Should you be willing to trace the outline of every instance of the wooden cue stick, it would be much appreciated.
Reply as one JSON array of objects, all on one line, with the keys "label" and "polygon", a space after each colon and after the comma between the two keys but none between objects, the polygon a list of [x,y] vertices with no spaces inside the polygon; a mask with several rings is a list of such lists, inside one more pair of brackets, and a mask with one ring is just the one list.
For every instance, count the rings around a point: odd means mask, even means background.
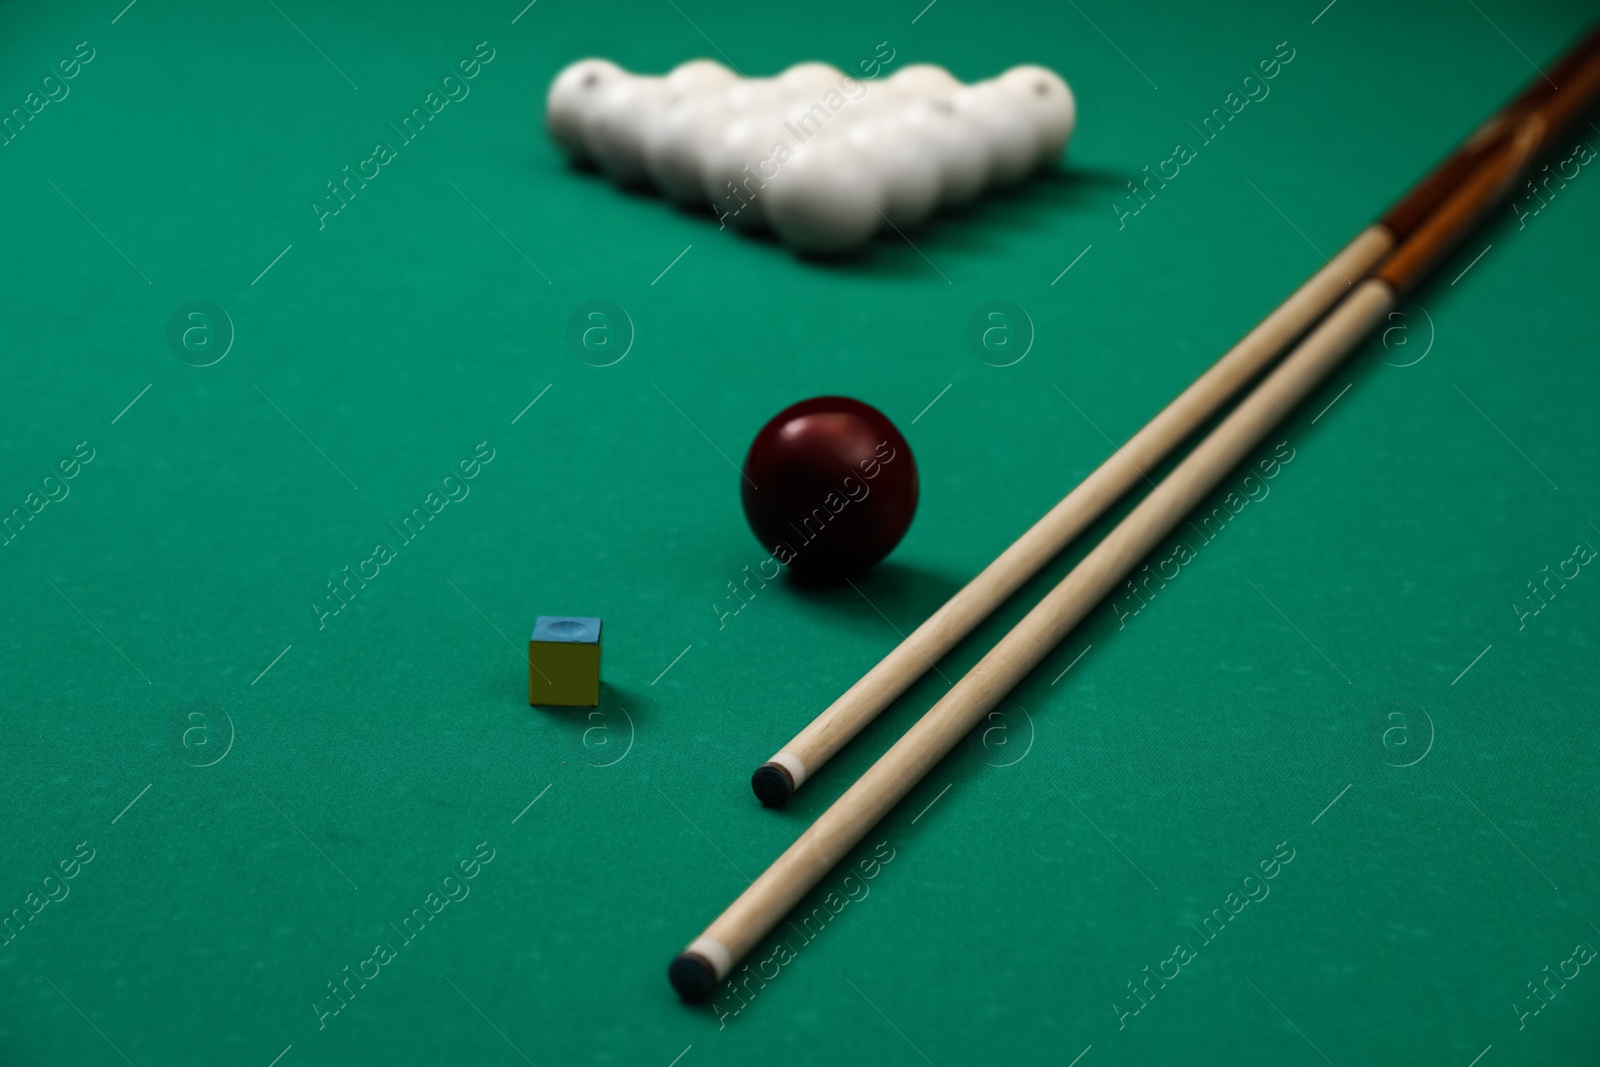
[{"label": "wooden cue stick", "polygon": [[936,765],[1000,699],[1036,666],[1082,618],[1320,382],[1449,248],[1525,171],[1526,165],[1600,92],[1600,56],[1576,74],[1570,91],[1523,118],[1418,228],[1379,275],[1362,282],[1078,565],[671,963],[669,979],[684,1000],[704,1001],[746,953]]},{"label": "wooden cue stick", "polygon": [[1374,224],[1364,230],[999,556],[752,774],[752,788],[763,804],[776,808],[940,659],[1229,400],[1415,230],[1526,114],[1542,105],[1600,49],[1600,27],[1593,28],[1547,72],[1531,80],[1521,93],[1483,124]]}]

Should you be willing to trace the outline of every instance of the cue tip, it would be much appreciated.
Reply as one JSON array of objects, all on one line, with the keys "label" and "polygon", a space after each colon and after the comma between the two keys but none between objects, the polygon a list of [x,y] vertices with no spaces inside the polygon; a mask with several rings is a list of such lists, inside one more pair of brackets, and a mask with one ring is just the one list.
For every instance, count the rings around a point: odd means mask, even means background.
[{"label": "cue tip", "polygon": [[751,783],[753,791],[762,804],[769,808],[783,807],[795,792],[796,786],[791,772],[779,763],[769,761],[758,767],[752,776]]},{"label": "cue tip", "polygon": [[668,975],[670,983],[684,1002],[695,1004],[703,1003],[709,999],[717,984],[714,967],[706,958],[694,952],[686,951],[677,955],[670,965]]}]

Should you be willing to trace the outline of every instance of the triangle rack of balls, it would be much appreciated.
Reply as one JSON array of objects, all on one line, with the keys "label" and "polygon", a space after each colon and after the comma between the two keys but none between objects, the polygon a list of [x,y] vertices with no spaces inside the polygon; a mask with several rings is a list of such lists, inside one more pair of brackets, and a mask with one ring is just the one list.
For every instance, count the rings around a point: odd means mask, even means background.
[{"label": "triangle rack of balls", "polygon": [[1058,75],[1040,66],[1018,66],[991,80],[965,85],[938,65],[910,65],[883,79],[858,80],[825,63],[801,62],[773,78],[744,78],[710,60],[693,60],[662,76],[634,75],[603,59],[584,59],[565,68],[551,84],[546,104],[549,134],[573,160],[597,167],[621,185],[652,186],[680,205],[709,204],[724,225],[747,231],[768,229],[797,250],[821,254],[846,252],[867,243],[881,228],[905,232],[938,211],[971,202],[987,189],[1010,186],[1059,158],[1075,125],[1076,109],[1072,91]]}]

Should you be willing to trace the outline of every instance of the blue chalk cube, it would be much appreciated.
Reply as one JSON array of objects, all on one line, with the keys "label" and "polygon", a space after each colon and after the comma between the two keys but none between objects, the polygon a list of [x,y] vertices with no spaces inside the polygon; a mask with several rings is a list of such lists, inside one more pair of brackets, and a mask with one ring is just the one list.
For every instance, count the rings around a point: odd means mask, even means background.
[{"label": "blue chalk cube", "polygon": [[529,703],[536,705],[592,707],[599,704],[600,659],[602,619],[589,617],[539,616],[536,620],[529,644]]}]

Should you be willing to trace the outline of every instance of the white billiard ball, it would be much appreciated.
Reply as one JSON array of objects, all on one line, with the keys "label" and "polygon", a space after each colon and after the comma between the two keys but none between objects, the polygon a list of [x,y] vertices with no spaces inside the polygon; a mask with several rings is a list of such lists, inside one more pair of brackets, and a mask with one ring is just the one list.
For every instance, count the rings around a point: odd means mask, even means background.
[{"label": "white billiard ball", "polygon": [[[825,97],[823,101],[794,101],[784,114],[800,137],[808,137],[822,124],[825,137],[842,136],[853,125],[890,114],[905,104],[905,98],[885,83],[863,82],[846,83],[848,93],[842,88],[838,97]],[[829,110],[828,104],[839,105],[836,110]]]},{"label": "white billiard ball", "polygon": [[855,249],[869,241],[883,220],[873,203],[884,199],[883,187],[876,174],[843,138],[815,138],[801,147],[768,184],[764,208],[769,223],[781,239],[799,251],[817,254],[836,254]]},{"label": "white billiard ball", "polygon": [[647,178],[644,155],[647,130],[660,122],[666,111],[670,96],[661,77],[642,77],[625,75],[604,88],[583,121],[583,139],[589,154],[605,173],[621,184],[628,185],[643,183]]},{"label": "white billiard ball", "polygon": [[883,191],[882,198],[874,203],[888,224],[899,230],[910,229],[927,219],[938,206],[941,196],[941,175],[938,162],[919,134],[892,115],[883,115],[852,124],[844,137],[864,164],[877,176]]},{"label": "white billiard ball", "polygon": [[941,96],[908,104],[897,113],[898,120],[912,135],[917,137],[934,160],[939,172],[941,190],[940,207],[953,207],[968,203],[977,197],[988,183],[991,169],[988,145],[967,117],[959,114],[949,99]]},{"label": "white billiard ball", "polygon": [[949,97],[958,114],[970,120],[988,150],[991,170],[990,179],[992,186],[1003,187],[1015,184],[1037,164],[1040,138],[1037,123],[1022,101],[992,81],[985,81],[961,90]]},{"label": "white billiard ball", "polygon": [[879,116],[899,109],[921,97],[906,90],[904,86],[896,84],[890,79],[860,81],[861,90],[849,109],[862,118]]},{"label": "white billiard ball", "polygon": [[769,111],[757,111],[735,117],[727,124],[721,135],[710,143],[702,164],[703,194],[723,222],[740,230],[758,230],[764,226],[769,179],[779,165],[772,152],[773,147],[783,136],[780,115]]},{"label": "white billiard ball", "polygon": [[1023,65],[1011,69],[996,80],[1000,87],[1025,101],[1034,118],[1039,135],[1038,154],[1041,165],[1050,165],[1059,159],[1075,126],[1076,109],[1074,97],[1069,87],[1058,75],[1042,66]]},{"label": "white billiard ball", "polygon": [[832,137],[841,136],[850,123],[857,117],[851,104],[842,97],[832,102],[837,108],[831,108],[821,99],[794,98],[776,115],[782,124],[782,135],[792,149],[816,137]]},{"label": "white billiard ball", "polygon": [[762,78],[758,79],[742,79],[729,86],[724,95],[725,100],[731,110],[742,115],[779,110],[788,104],[787,94],[778,86],[776,79]]},{"label": "white billiard ball", "polygon": [[932,64],[912,64],[898,70],[887,79],[887,84],[892,86],[910,98],[918,99],[951,94],[966,86],[942,67]]},{"label": "white billiard ball", "polygon": [[680,64],[665,76],[666,85],[676,100],[702,93],[711,94],[727,89],[740,80],[738,75],[721,64],[708,59],[697,59]]},{"label": "white billiard ball", "polygon": [[721,139],[732,113],[721,93],[701,93],[681,97],[669,106],[660,121],[646,131],[644,167],[652,182],[670,200],[680,205],[703,204],[708,200],[705,193],[704,164],[712,145]]},{"label": "white billiard ball", "polygon": [[608,60],[593,58],[578,61],[568,66],[553,80],[546,99],[546,118],[548,130],[559,147],[571,157],[586,162],[589,158],[583,135],[583,122],[603,90],[612,83],[627,76],[621,68]]},{"label": "white billiard ball", "polygon": [[776,80],[779,90],[792,99],[820,100],[830,91],[839,91],[847,77],[843,72],[828,64],[819,62],[806,62],[792,66],[780,74]]}]

